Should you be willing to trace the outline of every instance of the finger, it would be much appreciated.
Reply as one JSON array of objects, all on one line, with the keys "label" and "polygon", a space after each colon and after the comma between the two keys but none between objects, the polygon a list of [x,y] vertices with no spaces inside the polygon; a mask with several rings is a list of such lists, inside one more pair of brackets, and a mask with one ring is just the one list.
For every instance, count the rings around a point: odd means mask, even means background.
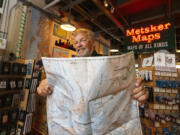
[{"label": "finger", "polygon": [[138,100],[139,102],[143,103],[147,100],[148,96],[148,92],[145,92],[145,94],[139,97]]},{"label": "finger", "polygon": [[48,96],[44,93],[41,93],[40,96],[46,97]]},{"label": "finger", "polygon": [[47,91],[52,91],[51,87],[47,84],[45,86],[44,84],[44,89]]},{"label": "finger", "polygon": [[45,93],[47,94],[51,94],[52,93],[52,89],[51,89],[48,87],[47,86]]},{"label": "finger", "polygon": [[39,86],[37,90],[37,93],[41,96],[48,96],[46,95],[50,92],[47,91],[49,91],[46,87],[40,86]]},{"label": "finger", "polygon": [[44,81],[45,86],[46,85],[48,85],[48,80],[46,78]]},{"label": "finger", "polygon": [[52,93],[52,89],[48,86],[47,85],[43,91],[46,96],[50,95]]},{"label": "finger", "polygon": [[144,84],[141,84],[141,85],[133,90],[132,95],[134,95],[138,93],[144,89]]},{"label": "finger", "polygon": [[145,102],[139,102],[139,106],[142,106],[144,103]]},{"label": "finger", "polygon": [[140,86],[142,82],[142,78],[141,77],[137,77],[136,80],[136,87]]},{"label": "finger", "polygon": [[52,90],[48,90],[48,95],[51,94],[52,94]]},{"label": "finger", "polygon": [[134,99],[137,99],[144,95],[145,95],[146,91],[144,90],[146,89],[142,90],[135,94],[133,96]]},{"label": "finger", "polygon": [[52,90],[49,86],[47,79],[44,80],[43,79],[37,89],[37,93],[41,96],[47,96],[51,94],[52,92]]},{"label": "finger", "polygon": [[46,97],[44,96],[46,96],[44,92],[43,93],[42,89],[39,88],[37,91],[38,95]]},{"label": "finger", "polygon": [[37,89],[37,92],[40,96],[42,92],[41,91],[40,85]]}]

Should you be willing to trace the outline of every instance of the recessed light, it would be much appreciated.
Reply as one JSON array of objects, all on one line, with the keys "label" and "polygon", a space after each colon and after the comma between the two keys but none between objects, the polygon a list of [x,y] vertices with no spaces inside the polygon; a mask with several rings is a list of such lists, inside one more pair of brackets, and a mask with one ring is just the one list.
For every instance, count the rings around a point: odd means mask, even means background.
[{"label": "recessed light", "polygon": [[119,50],[117,49],[111,49],[110,52],[119,52]]}]

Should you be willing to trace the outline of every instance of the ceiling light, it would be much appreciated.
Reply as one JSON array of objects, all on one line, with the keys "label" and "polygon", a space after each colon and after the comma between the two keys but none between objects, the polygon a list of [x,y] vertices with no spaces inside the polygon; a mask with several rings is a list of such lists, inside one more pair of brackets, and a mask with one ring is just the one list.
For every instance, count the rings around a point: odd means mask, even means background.
[{"label": "ceiling light", "polygon": [[138,64],[135,64],[135,67],[138,68]]},{"label": "ceiling light", "polygon": [[110,52],[115,52],[113,53],[118,52],[120,51],[117,49],[111,49]]},{"label": "ceiling light", "polygon": [[107,7],[108,7],[108,2],[105,0],[104,2],[104,6]]},{"label": "ceiling light", "polygon": [[177,50],[176,48],[176,52],[179,53],[180,53],[180,50]]},{"label": "ceiling light", "polygon": [[76,29],[77,28],[73,25],[69,23],[63,23],[65,24],[61,24],[60,26],[63,30],[70,31],[75,31]]},{"label": "ceiling light", "polygon": [[176,68],[180,68],[180,65],[176,65]]},{"label": "ceiling light", "polygon": [[[76,29],[76,27],[75,26],[71,24],[70,20],[71,12],[71,6],[69,9],[68,17],[67,15],[68,22],[66,23],[61,24],[60,26],[63,30],[70,31],[75,31]],[[72,0],[70,0],[70,5],[72,2]]]}]

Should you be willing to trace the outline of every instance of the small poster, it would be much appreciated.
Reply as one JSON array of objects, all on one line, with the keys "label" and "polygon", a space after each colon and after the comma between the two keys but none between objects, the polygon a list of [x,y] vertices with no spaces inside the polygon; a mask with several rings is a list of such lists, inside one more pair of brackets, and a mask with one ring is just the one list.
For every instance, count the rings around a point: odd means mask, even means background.
[{"label": "small poster", "polygon": [[167,67],[176,67],[175,56],[175,54],[166,54],[165,57],[165,62]]},{"label": "small poster", "polygon": [[165,54],[163,53],[155,53],[154,56],[154,66],[165,66]]},{"label": "small poster", "polygon": [[143,60],[142,67],[145,67],[152,66],[153,56],[152,57],[144,58]]},{"label": "small poster", "polygon": [[69,57],[69,52],[65,49],[54,47],[53,50],[53,57]]},{"label": "small poster", "polygon": [[53,35],[61,38],[66,39],[67,35],[67,32],[59,27],[61,26],[57,24],[54,24],[53,33]]}]

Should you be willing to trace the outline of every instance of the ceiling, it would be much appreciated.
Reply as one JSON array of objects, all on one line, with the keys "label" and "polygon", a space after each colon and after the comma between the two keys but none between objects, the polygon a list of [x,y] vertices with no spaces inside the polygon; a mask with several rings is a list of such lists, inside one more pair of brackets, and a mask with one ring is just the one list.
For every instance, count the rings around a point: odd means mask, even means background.
[{"label": "ceiling", "polygon": [[[67,16],[71,7],[71,18],[75,21],[80,22],[84,22],[90,25],[91,29],[98,34],[102,34],[105,38],[111,40],[111,48],[116,48],[122,51],[125,47],[124,42],[125,33],[125,29],[130,26],[140,26],[146,24],[153,23],[162,20],[164,20],[169,17],[173,18],[174,20],[176,35],[176,44],[178,49],[180,49],[180,0],[50,0],[46,0],[47,4],[51,4],[52,2],[56,1],[56,4],[47,9],[53,11],[61,13],[61,16],[64,12]],[[105,7],[105,3],[108,3],[108,7]]]}]

